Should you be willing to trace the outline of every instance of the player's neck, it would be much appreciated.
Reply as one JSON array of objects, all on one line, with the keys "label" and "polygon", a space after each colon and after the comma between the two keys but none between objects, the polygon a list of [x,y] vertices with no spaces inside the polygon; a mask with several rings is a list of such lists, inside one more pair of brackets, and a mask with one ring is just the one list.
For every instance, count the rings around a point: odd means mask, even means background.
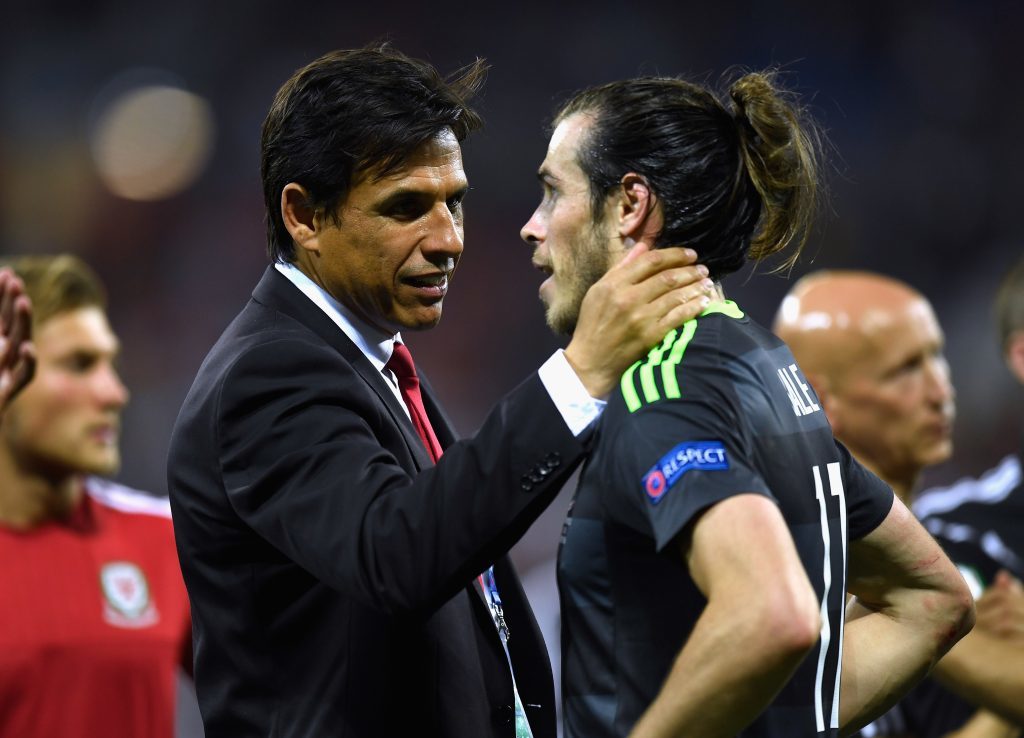
[{"label": "player's neck", "polygon": [[18,530],[30,530],[51,520],[67,519],[76,508],[83,493],[82,476],[75,474],[64,474],[53,476],[29,469],[18,463],[5,449],[0,452],[0,525]]},{"label": "player's neck", "polygon": [[719,281],[714,282],[714,288],[710,295],[711,304],[719,304],[723,303],[727,300],[722,283]]}]

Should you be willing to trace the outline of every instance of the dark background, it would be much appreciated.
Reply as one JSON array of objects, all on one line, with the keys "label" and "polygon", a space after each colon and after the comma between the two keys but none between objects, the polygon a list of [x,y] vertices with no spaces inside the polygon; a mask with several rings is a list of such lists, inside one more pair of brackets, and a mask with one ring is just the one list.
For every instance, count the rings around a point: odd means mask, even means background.
[{"label": "dark background", "polygon": [[[1014,2],[756,2],[522,3],[493,9],[470,4],[198,2],[146,3],[61,1],[17,4],[4,0],[0,17],[0,252],[74,251],[94,266],[109,286],[113,326],[124,342],[123,375],[133,394],[125,419],[123,483],[163,494],[166,445],[175,414],[206,351],[247,298],[266,263],[258,157],[259,127],[273,95],[293,70],[326,51],[388,36],[403,51],[429,60],[448,73],[482,55],[494,66],[479,105],[488,125],[463,148],[472,188],[467,204],[467,248],[438,329],[406,338],[463,433],[472,432],[495,400],[546,358],[561,342],[547,332],[535,291],[541,280],[517,234],[539,197],[534,172],[546,149],[544,126],[558,101],[581,86],[642,74],[680,74],[717,83],[728,69],[780,65],[790,87],[802,93],[831,139],[830,202],[824,230],[815,237],[793,277],[823,266],[878,270],[906,280],[929,296],[945,329],[959,406],[955,460],[929,472],[930,483],[981,471],[1018,446],[1022,394],[1001,363],[989,314],[995,283],[1024,251],[1020,229],[1024,107],[1019,71],[1024,61],[1024,6]],[[207,102],[213,138],[207,161],[185,188],[156,201],[135,201],[112,194],[97,172],[95,143],[101,122],[117,95],[144,81],[185,88]],[[789,283],[783,277],[742,273],[725,282],[729,295],[761,322],[769,322]],[[557,512],[516,553],[525,567],[553,551]],[[151,128],[175,134],[173,118]]]}]

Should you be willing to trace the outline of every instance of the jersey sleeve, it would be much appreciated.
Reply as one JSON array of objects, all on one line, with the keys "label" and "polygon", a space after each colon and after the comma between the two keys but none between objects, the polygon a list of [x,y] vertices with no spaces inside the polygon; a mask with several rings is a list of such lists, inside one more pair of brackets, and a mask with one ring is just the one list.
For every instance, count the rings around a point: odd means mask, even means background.
[{"label": "jersey sleeve", "polygon": [[750,447],[731,408],[720,394],[714,399],[697,391],[688,398],[659,402],[632,413],[617,428],[617,435],[609,441],[611,484],[605,485],[608,499],[604,500],[605,509],[612,517],[639,527],[653,538],[659,551],[704,510],[729,497],[745,493],[756,493],[774,499],[766,483],[752,462]]},{"label": "jersey sleeve", "polygon": [[848,534],[850,540],[860,539],[869,534],[883,522],[893,505],[894,492],[888,485],[857,461],[841,442],[835,441],[842,463],[847,484],[846,494]]}]

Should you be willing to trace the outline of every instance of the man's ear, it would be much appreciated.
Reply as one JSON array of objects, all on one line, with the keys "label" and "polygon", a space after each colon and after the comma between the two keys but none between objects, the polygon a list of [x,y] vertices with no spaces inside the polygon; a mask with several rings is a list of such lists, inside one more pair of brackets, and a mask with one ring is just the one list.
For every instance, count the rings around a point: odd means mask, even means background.
[{"label": "man's ear", "polygon": [[619,234],[624,239],[645,240],[652,244],[663,226],[663,219],[657,198],[646,178],[639,174],[631,172],[623,176],[617,191],[616,214]]},{"label": "man's ear", "polygon": [[317,224],[316,211],[311,205],[308,191],[302,185],[292,182],[285,185],[281,194],[281,214],[284,225],[296,245],[312,253],[319,254],[319,245],[317,241]]},{"label": "man's ear", "polygon": [[1012,332],[1007,339],[1005,355],[1006,361],[1010,370],[1021,384],[1024,384],[1024,329]]}]

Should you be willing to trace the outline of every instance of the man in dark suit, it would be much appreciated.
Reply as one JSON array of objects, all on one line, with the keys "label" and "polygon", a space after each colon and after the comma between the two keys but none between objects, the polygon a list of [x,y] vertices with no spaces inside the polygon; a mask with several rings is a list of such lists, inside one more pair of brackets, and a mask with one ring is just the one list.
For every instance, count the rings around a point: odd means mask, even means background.
[{"label": "man in dark suit", "polygon": [[330,53],[300,70],[281,88],[263,126],[262,167],[272,263],[247,304],[204,361],[174,428],[168,473],[177,544],[192,607],[195,641],[195,679],[207,736],[430,736],[466,738],[556,735],[550,670],[537,626],[505,553],[550,501],[587,450],[591,425],[623,371],[665,332],[703,309],[707,285],[689,250],[649,251],[642,245],[589,291],[572,341],[497,405],[474,438],[458,442],[428,386],[421,387],[399,331],[428,329],[440,320],[443,298],[463,247],[462,200],[467,188],[459,142],[481,122],[466,102],[485,72],[479,61],[448,82],[432,68],[386,46]]}]

